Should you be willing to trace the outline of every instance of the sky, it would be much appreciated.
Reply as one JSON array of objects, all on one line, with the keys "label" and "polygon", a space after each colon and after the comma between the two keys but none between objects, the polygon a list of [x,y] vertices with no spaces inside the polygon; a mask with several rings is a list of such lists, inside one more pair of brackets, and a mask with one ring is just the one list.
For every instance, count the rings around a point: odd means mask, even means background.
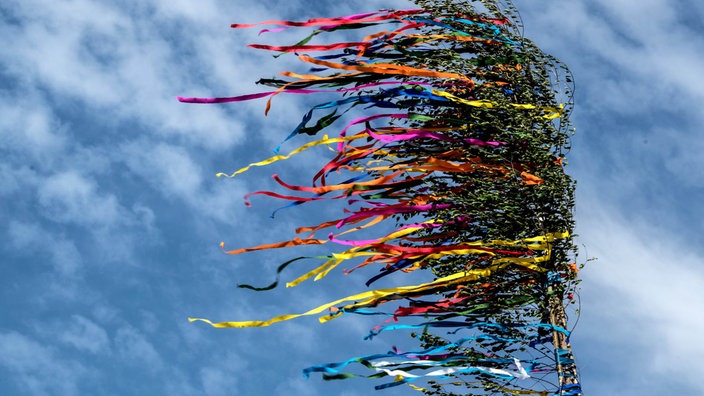
[{"label": "sky", "polygon": [[[340,297],[367,277],[335,274],[318,283],[261,294],[235,288],[238,283],[270,281],[277,265],[296,252],[228,257],[219,248],[220,241],[233,248],[287,239],[292,227],[331,217],[332,209],[284,211],[273,220],[268,215],[279,203],[258,198],[250,209],[241,200],[247,192],[270,187],[272,169],[257,169],[240,178],[222,181],[213,175],[265,158],[307,109],[305,102],[280,97],[267,118],[261,101],[221,106],[183,105],[175,96],[230,96],[262,91],[253,81],[295,67],[293,60],[246,48],[245,43],[264,41],[255,30],[230,30],[230,23],[343,15],[382,8],[408,8],[405,1],[202,0],[136,1],[69,0],[57,2],[7,0],[0,3],[0,32],[6,39],[0,49],[0,384],[1,395],[167,394],[188,395],[367,395],[374,391],[370,380],[327,381],[302,378],[300,370],[311,365],[384,350],[407,341],[388,336],[362,341],[372,322],[355,316],[320,325],[315,318],[292,321],[261,329],[222,330],[186,321],[191,315],[219,321],[257,319],[303,310]],[[565,2],[516,0],[528,37],[569,66],[577,81],[573,121],[577,128],[566,170],[577,179],[577,230],[582,262],[581,311],[571,340],[586,395],[701,394],[704,318],[704,221],[704,133],[704,76],[704,3],[694,0],[576,0]],[[294,178],[326,154],[321,150],[275,169]],[[303,34],[270,36],[285,43]],[[398,387],[393,394],[419,394]]]}]

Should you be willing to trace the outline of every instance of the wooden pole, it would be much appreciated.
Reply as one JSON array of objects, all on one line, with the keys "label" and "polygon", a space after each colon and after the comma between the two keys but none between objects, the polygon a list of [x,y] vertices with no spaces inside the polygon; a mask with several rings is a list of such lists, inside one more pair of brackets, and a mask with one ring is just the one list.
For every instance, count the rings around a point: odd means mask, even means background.
[{"label": "wooden pole", "polygon": [[[576,365],[573,358],[571,347],[568,340],[568,336],[562,332],[553,329],[553,345],[555,349],[557,374],[561,391],[566,385],[575,385],[579,384],[579,379],[577,373]],[[563,303],[562,293],[556,291],[552,285],[547,287],[549,313],[551,325],[564,329],[567,329],[567,319]],[[581,390],[580,392],[575,394],[581,394]]]}]

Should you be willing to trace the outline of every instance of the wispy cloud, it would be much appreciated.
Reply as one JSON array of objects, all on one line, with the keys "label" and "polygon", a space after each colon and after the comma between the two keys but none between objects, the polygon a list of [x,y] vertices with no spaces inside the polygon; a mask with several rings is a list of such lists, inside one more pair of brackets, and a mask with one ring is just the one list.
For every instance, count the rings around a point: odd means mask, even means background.
[{"label": "wispy cloud", "polygon": [[19,333],[12,331],[0,333],[0,364],[10,371],[11,375],[4,377],[14,383],[14,390],[19,394],[49,395],[58,393],[66,395],[80,395],[80,385],[90,373],[89,369],[79,362],[58,356],[53,349]]},{"label": "wispy cloud", "polygon": [[700,291],[704,276],[701,264],[701,204],[701,156],[691,155],[704,140],[698,130],[702,120],[701,113],[693,110],[704,104],[701,87],[704,82],[696,66],[704,61],[698,47],[703,46],[700,35],[693,34],[693,24],[685,22],[695,14],[702,18],[701,6],[684,7],[693,13],[685,17],[679,4],[660,1],[585,2],[557,3],[548,7],[526,4],[527,35],[566,62],[576,74],[577,85],[575,150],[567,157],[575,160],[571,170],[578,175],[578,231],[589,255],[599,258],[584,270],[582,318],[573,338],[583,377],[586,392],[600,394],[660,394],[673,392],[695,393],[702,373],[696,362],[697,346],[692,346],[691,335],[701,331],[704,323],[692,308],[702,304]]},{"label": "wispy cloud", "polygon": [[80,315],[73,315],[59,333],[58,338],[61,342],[71,346],[81,351],[89,352],[95,354],[109,354],[110,350],[110,342],[106,330],[91,320]]},{"label": "wispy cloud", "polygon": [[108,226],[117,225],[122,219],[120,212],[124,210],[120,206],[116,197],[110,193],[100,194],[96,182],[74,172],[64,172],[54,175],[43,183],[38,189],[39,199],[39,204],[45,216],[50,219],[59,222],[91,226]]},{"label": "wispy cloud", "polygon": [[[315,319],[273,327],[262,332],[220,332],[184,322],[188,315],[203,313],[220,320],[257,319],[305,309],[341,296],[335,275],[317,284],[265,294],[246,293],[233,285],[270,275],[286,254],[223,257],[216,242],[247,245],[284,239],[295,224],[312,223],[324,213],[306,205],[269,220],[272,207],[260,199],[246,213],[241,200],[243,193],[269,186],[268,170],[257,170],[234,180],[214,179],[214,172],[232,170],[267,156],[300,119],[312,98],[276,97],[271,115],[264,121],[262,101],[230,106],[197,106],[178,103],[174,96],[225,96],[264,91],[252,81],[297,67],[294,55],[273,61],[269,54],[244,48],[245,42],[300,40],[299,30],[259,37],[256,29],[230,30],[229,23],[346,14],[383,8],[411,6],[405,1],[315,3],[287,2],[158,1],[149,3],[79,0],[52,2],[10,0],[0,4],[0,34],[13,38],[0,47],[0,183],[3,284],[3,306],[10,313],[0,323],[0,382],[0,393],[79,394],[126,390],[113,376],[124,376],[138,390],[155,394],[291,393],[316,395],[341,393],[339,384],[299,379],[300,368],[329,358],[331,348],[345,358],[380,345],[353,346],[368,328],[366,321],[342,321],[316,327]],[[704,330],[696,308],[704,305],[699,289],[704,280],[701,262],[703,156],[696,154],[704,145],[701,132],[704,79],[700,74],[704,6],[692,1],[579,1],[544,4],[516,0],[526,20],[526,35],[570,65],[577,78],[576,138],[569,169],[579,177],[579,231],[590,255],[600,258],[585,270],[583,318],[573,339],[587,390],[594,394],[624,393],[624,377],[633,394],[695,393],[702,372],[695,358],[703,352],[691,339]],[[321,157],[318,151],[279,168],[292,182]],[[369,383],[345,383],[345,395],[367,394]],[[50,334],[37,324],[52,323],[58,330]],[[382,339],[383,349],[396,340]]]},{"label": "wispy cloud", "polygon": [[[238,121],[217,108],[198,111],[180,106],[173,97],[198,83],[189,74],[188,66],[179,58],[183,48],[156,25],[156,21],[177,30],[176,22],[149,5],[141,5],[132,10],[134,15],[114,4],[79,0],[68,3],[40,4],[31,1],[14,3],[3,7],[20,23],[3,26],[3,34],[16,38],[11,45],[3,46],[0,55],[5,59],[8,71],[27,84],[49,88],[55,101],[71,100],[101,112],[107,117],[143,122],[161,136],[185,138],[193,143],[213,148],[224,148],[236,143],[239,132]],[[215,58],[217,54],[201,53],[196,47],[189,63]],[[187,23],[194,19],[190,18],[182,22]]]},{"label": "wispy cloud", "polygon": [[117,330],[114,341],[116,352],[126,365],[131,366],[136,366],[146,370],[154,371],[162,369],[164,364],[163,359],[160,354],[153,345],[142,332],[130,326],[125,326]]},{"label": "wispy cloud", "polygon": [[[598,205],[591,203],[583,210],[590,215],[580,217],[580,228],[587,241],[590,255],[598,258],[585,272],[583,320],[575,335],[576,339],[586,337],[576,344],[586,362],[593,361],[584,371],[589,373],[610,369],[619,372],[622,379],[634,383],[626,394],[653,394],[648,387],[656,383],[664,389],[668,386],[679,386],[692,391],[698,388],[699,379],[704,372],[698,368],[697,359],[701,348],[691,342],[692,335],[704,332],[704,321],[696,310],[704,303],[699,284],[704,284],[703,260],[698,252],[692,250],[685,235],[671,235],[645,219],[626,219],[612,207]],[[650,377],[648,384],[635,385],[644,374]],[[586,381],[587,389],[599,389],[597,384]],[[595,363],[600,364],[602,368],[593,367]]]},{"label": "wispy cloud", "polygon": [[37,251],[42,251],[48,254],[49,262],[57,273],[65,277],[73,277],[78,276],[83,265],[83,259],[74,242],[68,239],[63,235],[56,235],[43,228],[38,224],[24,223],[14,221],[9,223],[9,240],[13,247],[19,251],[25,251],[31,254]]}]

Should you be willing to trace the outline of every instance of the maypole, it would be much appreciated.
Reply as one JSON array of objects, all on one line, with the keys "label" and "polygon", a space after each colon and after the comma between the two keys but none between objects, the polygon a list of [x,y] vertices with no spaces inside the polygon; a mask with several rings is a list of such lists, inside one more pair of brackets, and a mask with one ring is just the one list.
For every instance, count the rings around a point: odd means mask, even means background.
[{"label": "maypole", "polygon": [[[258,80],[270,91],[225,98],[178,98],[189,103],[225,103],[267,98],[265,114],[277,95],[337,96],[312,107],[275,150],[276,155],[220,177],[235,177],[255,166],[266,166],[322,145],[333,151],[329,161],[311,172],[310,185],[294,185],[273,174],[282,191],[256,191],[245,196],[245,202],[260,194],[288,201],[282,209],[326,200],[343,205],[342,216],[317,225],[298,227],[290,240],[225,251],[230,254],[294,246],[330,244],[337,247],[329,255],[295,257],[281,264],[271,286],[240,285],[261,292],[276,287],[280,276],[313,261],[317,265],[286,281],[289,288],[311,279],[320,280],[337,267],[346,266],[346,271],[372,271],[367,288],[382,278],[417,271],[427,274],[425,283],[361,291],[304,312],[251,321],[213,322],[207,319],[191,318],[221,328],[262,327],[303,316],[320,315],[320,323],[351,315],[379,315],[387,319],[369,331],[366,340],[386,331],[409,332],[421,345],[416,351],[397,350],[304,368],[304,376],[319,372],[326,381],[359,377],[385,380],[376,390],[405,385],[428,394],[581,395],[581,389],[570,345],[566,306],[573,302],[577,281],[576,249],[572,240],[575,183],[565,172],[565,154],[569,150],[572,79],[567,68],[521,35],[520,18],[512,5],[494,0],[459,2],[445,0],[416,0],[419,9],[378,11],[341,17],[231,25],[236,29],[267,25],[275,26],[260,32],[269,34],[288,29],[307,29],[310,35],[291,45],[249,44],[255,48],[298,57],[304,67],[299,71],[283,71],[279,77]],[[286,154],[278,153],[289,141],[318,136]],[[373,371],[371,375],[356,374],[347,370],[357,363]],[[342,33],[359,37],[339,43],[325,39]],[[378,234],[385,224],[393,224],[393,231]]]}]

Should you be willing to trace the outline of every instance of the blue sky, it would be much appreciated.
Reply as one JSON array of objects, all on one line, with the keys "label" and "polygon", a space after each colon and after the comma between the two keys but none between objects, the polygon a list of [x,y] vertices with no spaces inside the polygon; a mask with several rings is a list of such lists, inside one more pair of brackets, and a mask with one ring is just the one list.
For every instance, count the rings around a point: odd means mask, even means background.
[{"label": "blue sky", "polygon": [[[403,0],[331,2],[280,1],[156,0],[151,2],[82,0],[51,2],[9,0],[0,3],[0,33],[7,38],[0,48],[0,246],[0,308],[0,395],[158,394],[199,395],[368,395],[374,384],[364,380],[333,382],[302,378],[299,370],[310,365],[384,350],[408,341],[404,334],[361,340],[374,321],[345,317],[320,326],[313,317],[261,329],[219,330],[185,320],[191,315],[221,320],[259,319],[312,307],[355,290],[365,277],[332,275],[319,283],[260,294],[234,288],[238,282],[268,282],[276,266],[292,252],[228,257],[218,249],[220,240],[232,248],[286,239],[294,226],[330,217],[304,208],[283,212],[272,221],[268,214],[278,203],[260,199],[247,209],[241,199],[244,193],[269,186],[271,169],[254,170],[244,177],[223,182],[213,175],[266,157],[307,108],[292,98],[276,98],[270,117],[263,118],[263,101],[224,106],[180,105],[174,96],[224,96],[262,91],[253,81],[293,67],[291,56],[274,61],[268,54],[246,48],[245,43],[264,41],[252,30],[232,30],[229,23],[342,15],[388,7],[407,7]],[[577,215],[581,260],[597,257],[582,273],[582,312],[572,340],[587,395],[697,394],[701,389],[704,322],[704,237],[704,162],[702,49],[704,45],[704,4],[693,0],[581,0],[558,2],[516,1],[525,23],[525,35],[570,66],[577,81],[574,143],[567,170],[578,180]],[[297,176],[325,153],[320,151],[274,169]],[[270,40],[288,40],[282,33]],[[394,394],[419,394],[406,389]]]}]

